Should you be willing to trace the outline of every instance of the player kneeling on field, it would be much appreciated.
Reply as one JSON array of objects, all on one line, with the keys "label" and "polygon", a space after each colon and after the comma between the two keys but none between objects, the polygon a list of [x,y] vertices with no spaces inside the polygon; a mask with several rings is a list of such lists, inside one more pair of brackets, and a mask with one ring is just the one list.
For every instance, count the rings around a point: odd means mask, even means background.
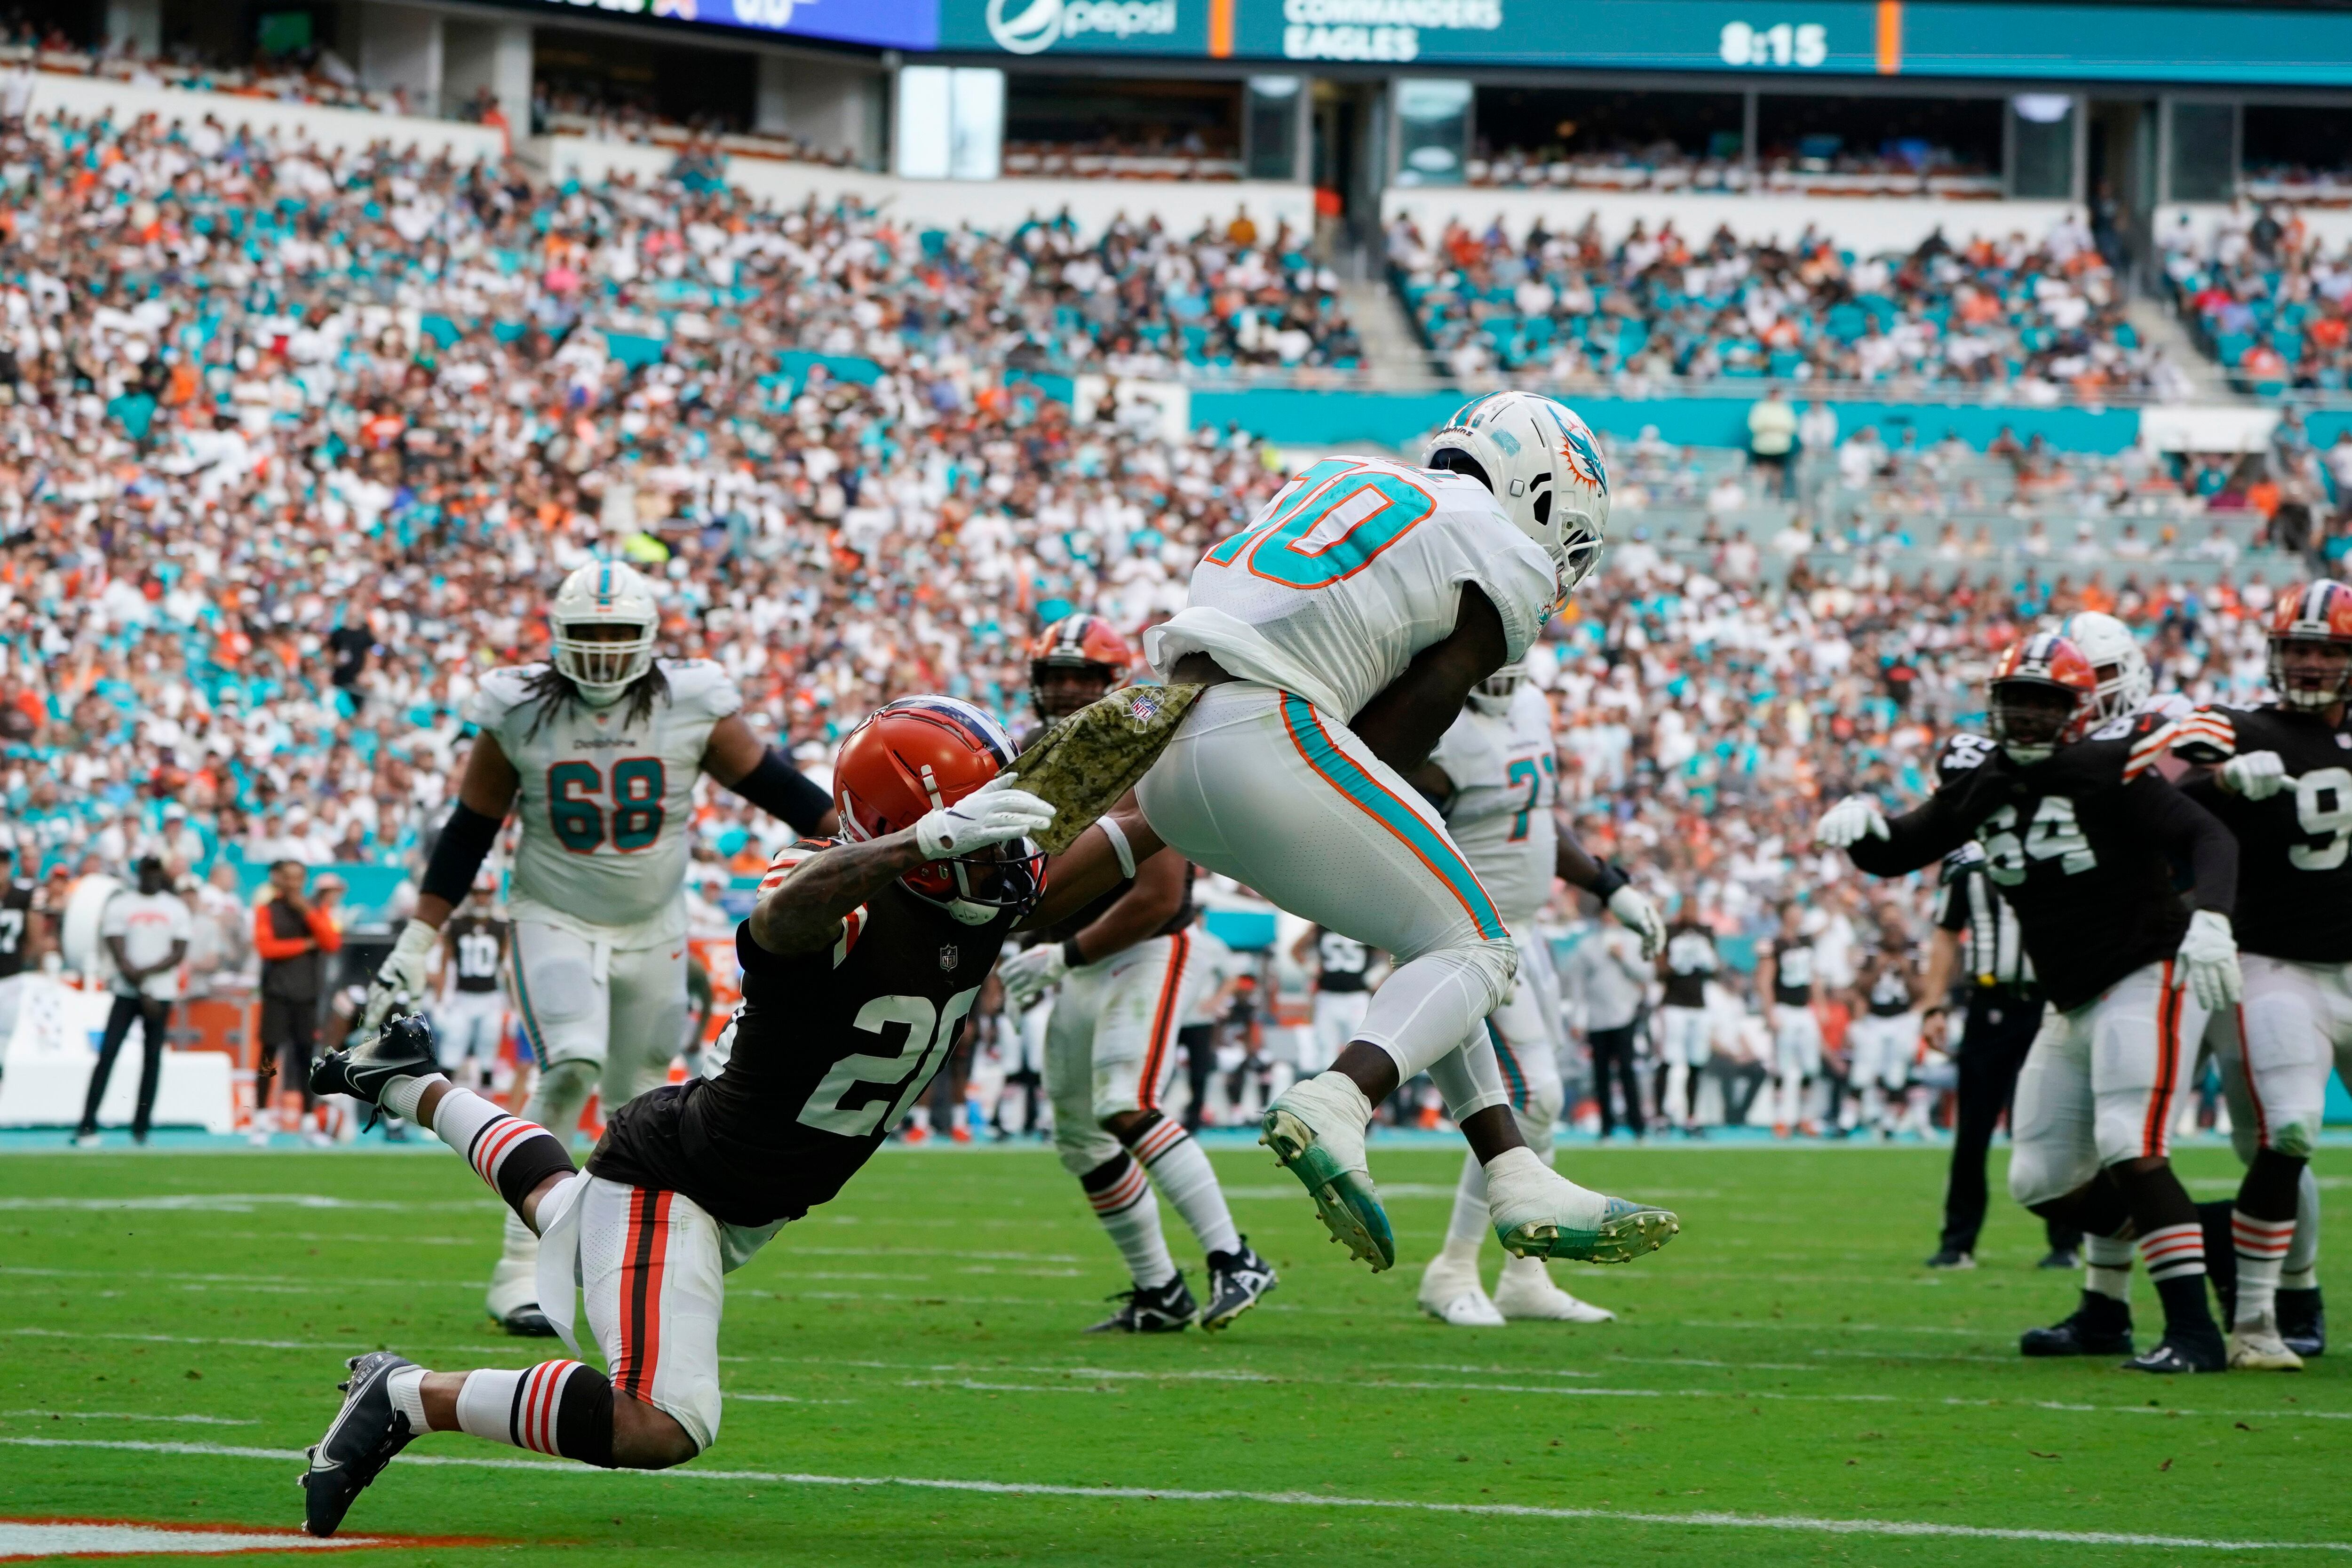
[{"label": "player kneeling on field", "polygon": [[[303,1475],[308,1531],[331,1536],[358,1494],[409,1441],[427,1431],[456,1430],[603,1467],[664,1468],[693,1458],[714,1440],[721,1417],[716,1348],[725,1273],[746,1261],[784,1224],[833,1197],[873,1153],[950,1053],[1010,930],[1034,910],[1041,922],[1067,913],[1041,902],[1044,858],[1028,837],[1049,825],[1055,809],[999,774],[1015,753],[1003,730],[979,710],[951,699],[917,696],[890,703],[853,731],[836,757],[834,791],[845,838],[802,842],[775,858],[737,941],[745,999],[713,1051],[716,1075],[649,1090],[618,1110],[583,1173],[554,1135],[441,1077],[423,1020],[399,1015],[378,1035],[320,1063],[312,1087],[355,1096],[427,1128],[463,1156],[539,1237],[539,1302],[569,1347],[574,1271],[607,1373],[563,1359],[520,1371],[430,1372],[386,1351],[353,1359],[346,1399]],[[1101,890],[1076,873],[1063,880],[1077,900]]]}]

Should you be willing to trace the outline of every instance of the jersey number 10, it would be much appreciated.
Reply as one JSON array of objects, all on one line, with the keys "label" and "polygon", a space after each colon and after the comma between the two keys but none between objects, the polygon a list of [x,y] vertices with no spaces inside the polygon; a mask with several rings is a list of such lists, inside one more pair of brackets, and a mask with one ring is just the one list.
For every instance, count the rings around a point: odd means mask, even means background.
[{"label": "jersey number 10", "polygon": [[[612,764],[610,836],[614,848],[625,852],[646,849],[659,838],[665,818],[666,768],[662,759],[653,757],[621,758]],[[551,828],[567,851],[590,854],[604,844],[607,834],[607,814],[596,797],[604,794],[604,776],[594,764],[582,760],[553,763],[548,768],[547,795]]]},{"label": "jersey number 10", "polygon": [[1400,475],[1365,468],[1342,459],[1326,458],[1301,474],[1294,499],[1276,510],[1259,523],[1223,541],[1206,553],[1205,561],[1223,567],[1242,563],[1253,575],[1293,588],[1309,590],[1328,587],[1359,572],[1435,510],[1435,498]]}]

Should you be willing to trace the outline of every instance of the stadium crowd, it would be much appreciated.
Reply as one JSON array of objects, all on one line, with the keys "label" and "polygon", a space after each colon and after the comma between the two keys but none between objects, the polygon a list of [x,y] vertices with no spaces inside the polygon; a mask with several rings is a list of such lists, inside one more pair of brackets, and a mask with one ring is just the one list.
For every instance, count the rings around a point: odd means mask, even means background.
[{"label": "stadium crowd", "polygon": [[1423,338],[1458,376],[1526,373],[1570,388],[1622,379],[1756,377],[2008,387],[2024,401],[2054,400],[2064,388],[2082,394],[2178,391],[2181,372],[2140,342],[2123,314],[2123,292],[2082,222],[2066,219],[2037,241],[2019,234],[1953,243],[1938,229],[1909,254],[1855,257],[1811,226],[1791,243],[1742,241],[1722,228],[1705,240],[1638,222],[1612,246],[1593,217],[1571,233],[1534,226],[1516,238],[1498,221],[1481,234],[1455,222],[1431,237],[1403,213],[1390,225],[1386,247],[1392,278]]},{"label": "stadium crowd", "polygon": [[[671,645],[722,661],[744,689],[750,721],[818,767],[848,723],[893,693],[941,689],[1018,718],[1029,634],[1075,606],[1136,631],[1180,605],[1188,566],[1277,488],[1280,459],[1235,430],[1170,441],[1148,423],[1082,422],[1006,365],[1109,362],[1190,299],[1219,327],[1267,294],[1316,314],[1339,343],[1328,295],[1249,234],[1175,240],[1147,221],[1083,246],[1068,223],[1032,219],[1003,236],[916,231],[852,208],[763,212],[689,170],[660,186],[551,187],[375,151],[335,159],[257,142],[216,125],[100,127],[60,119],[7,125],[0,153],[11,191],[0,269],[0,779],[25,869],[68,877],[159,848],[201,877],[231,861],[415,865],[464,742],[459,713],[483,669],[543,651],[539,607],[557,574],[602,549],[620,551],[667,583]],[[2262,678],[2262,581],[2180,584],[1987,569],[1907,582],[1872,569],[1769,583],[1744,532],[1711,526],[1688,545],[1650,536],[1643,509],[1671,504],[1675,455],[1651,438],[1613,446],[1622,526],[1606,570],[1552,629],[1536,664],[1561,719],[1563,798],[1585,843],[1731,940],[1753,940],[1797,894],[1862,932],[1919,914],[1843,890],[1852,874],[1805,847],[1813,803],[1864,785],[1916,795],[1937,731],[1972,710],[1985,662],[2020,625],[2079,607],[2110,607],[2142,628],[2164,685],[2241,696]],[[1937,488],[1933,457],[1854,432],[1807,469],[1826,485]],[[757,868],[779,828],[722,793],[704,805],[696,853],[712,870]],[[2057,278],[2049,250],[2012,258],[2021,277]],[[2011,443],[2020,485],[2053,459]],[[1846,264],[1817,248],[1808,260],[1828,279]]]},{"label": "stadium crowd", "polygon": [[2183,215],[2176,230],[2164,237],[2164,267],[2178,309],[2198,332],[2204,346],[2249,390],[2273,395],[2290,386],[2334,392],[2346,390],[2352,359],[2352,244],[2331,254],[2290,206],[2266,203],[2200,226]]}]

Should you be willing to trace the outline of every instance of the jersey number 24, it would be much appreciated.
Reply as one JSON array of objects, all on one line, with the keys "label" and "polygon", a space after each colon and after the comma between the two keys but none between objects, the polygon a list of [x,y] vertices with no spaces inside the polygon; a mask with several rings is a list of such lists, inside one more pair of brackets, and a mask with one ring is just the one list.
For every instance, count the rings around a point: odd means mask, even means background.
[{"label": "jersey number 24", "polygon": [[[665,818],[666,767],[660,757],[640,757],[617,760],[611,766],[610,837],[614,848],[625,852],[646,849],[659,838]],[[607,834],[607,814],[598,797],[604,793],[605,779],[595,764],[583,761],[564,761],[548,768],[547,795],[551,828],[567,851],[590,854],[604,843]]]},{"label": "jersey number 24", "polygon": [[1435,498],[1403,477],[1328,458],[1301,474],[1295,497],[1255,525],[1226,539],[1206,553],[1206,562],[1222,566],[1244,565],[1253,575],[1294,588],[1310,591],[1329,586],[1359,572],[1435,510]]}]

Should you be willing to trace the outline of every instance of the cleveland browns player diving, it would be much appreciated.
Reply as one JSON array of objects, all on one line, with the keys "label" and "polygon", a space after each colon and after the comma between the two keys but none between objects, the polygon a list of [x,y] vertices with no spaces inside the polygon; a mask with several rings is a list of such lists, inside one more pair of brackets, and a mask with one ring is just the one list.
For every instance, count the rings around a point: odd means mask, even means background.
[{"label": "cleveland browns player diving", "polygon": [[2347,688],[2352,689],[2352,585],[2320,579],[2281,599],[2269,635],[2269,679],[2276,700],[2255,708],[2200,708],[2174,731],[2176,754],[2213,769],[2182,786],[2236,835],[2242,865],[2234,920],[2242,955],[2244,998],[2238,1010],[2217,1012],[2208,1026],[2231,1105],[2232,1137],[2248,1166],[2230,1218],[2236,1272],[2230,1365],[2249,1370],[2295,1370],[2325,1346],[2316,1277],[2317,1194],[2307,1163],[2322,1116],[2330,1066],[2339,1062],[2352,1074],[2352,732],[2346,730]]},{"label": "cleveland browns player diving", "polygon": [[[2097,673],[2080,649],[2062,636],[2039,633],[2007,648],[1990,679],[1989,735],[1955,734],[1937,758],[1939,787],[1924,805],[1889,821],[1870,796],[1848,796],[1822,816],[1816,837],[1871,875],[1896,876],[1931,865],[1973,837],[1984,850],[1991,880],[2017,911],[2023,942],[2049,1001],[2016,1089],[2010,1184],[2013,1197],[2045,1218],[2062,1218],[2097,1237],[2133,1237],[2162,1299],[2167,1326],[2160,1344],[2122,1364],[2153,1373],[2223,1371],[2227,1352],[2205,1301],[2204,1243],[2196,1208],[2168,1164],[2168,1128],[2207,1015],[2235,1004],[2241,984],[2229,911],[2236,902],[2237,847],[2226,827],[2153,771],[2169,739],[2127,712],[2097,726]],[[2031,1331],[2021,1344],[2026,1354],[2132,1353],[2131,1323],[2120,1270],[2093,1268],[2078,1311],[2055,1329]],[[2173,889],[2172,857],[2194,876],[2189,902]]]},{"label": "cleveland browns player diving", "polygon": [[618,1110],[582,1173],[557,1136],[450,1082],[436,1070],[429,1028],[409,1014],[313,1071],[316,1089],[350,1094],[426,1128],[466,1158],[539,1237],[539,1303],[570,1348],[574,1274],[610,1376],[570,1359],[516,1371],[430,1372],[389,1351],[352,1359],[345,1402],[302,1475],[309,1532],[331,1536],[356,1496],[411,1439],[451,1429],[605,1468],[664,1468],[694,1458],[715,1439],[721,1415],[717,1346],[725,1273],[746,1261],[783,1225],[834,1197],[886,1138],[950,1053],[1009,931],[1025,917],[1047,924],[1100,890],[1105,879],[1073,874],[1061,909],[1043,898],[1044,858],[1028,837],[1049,825],[1055,809],[1000,773],[1016,753],[1003,730],[976,707],[928,695],[893,700],[853,731],[836,755],[834,789],[843,837],[797,843],[772,862],[753,912],[737,932],[744,998],[712,1053],[714,1075],[648,1090]]}]

